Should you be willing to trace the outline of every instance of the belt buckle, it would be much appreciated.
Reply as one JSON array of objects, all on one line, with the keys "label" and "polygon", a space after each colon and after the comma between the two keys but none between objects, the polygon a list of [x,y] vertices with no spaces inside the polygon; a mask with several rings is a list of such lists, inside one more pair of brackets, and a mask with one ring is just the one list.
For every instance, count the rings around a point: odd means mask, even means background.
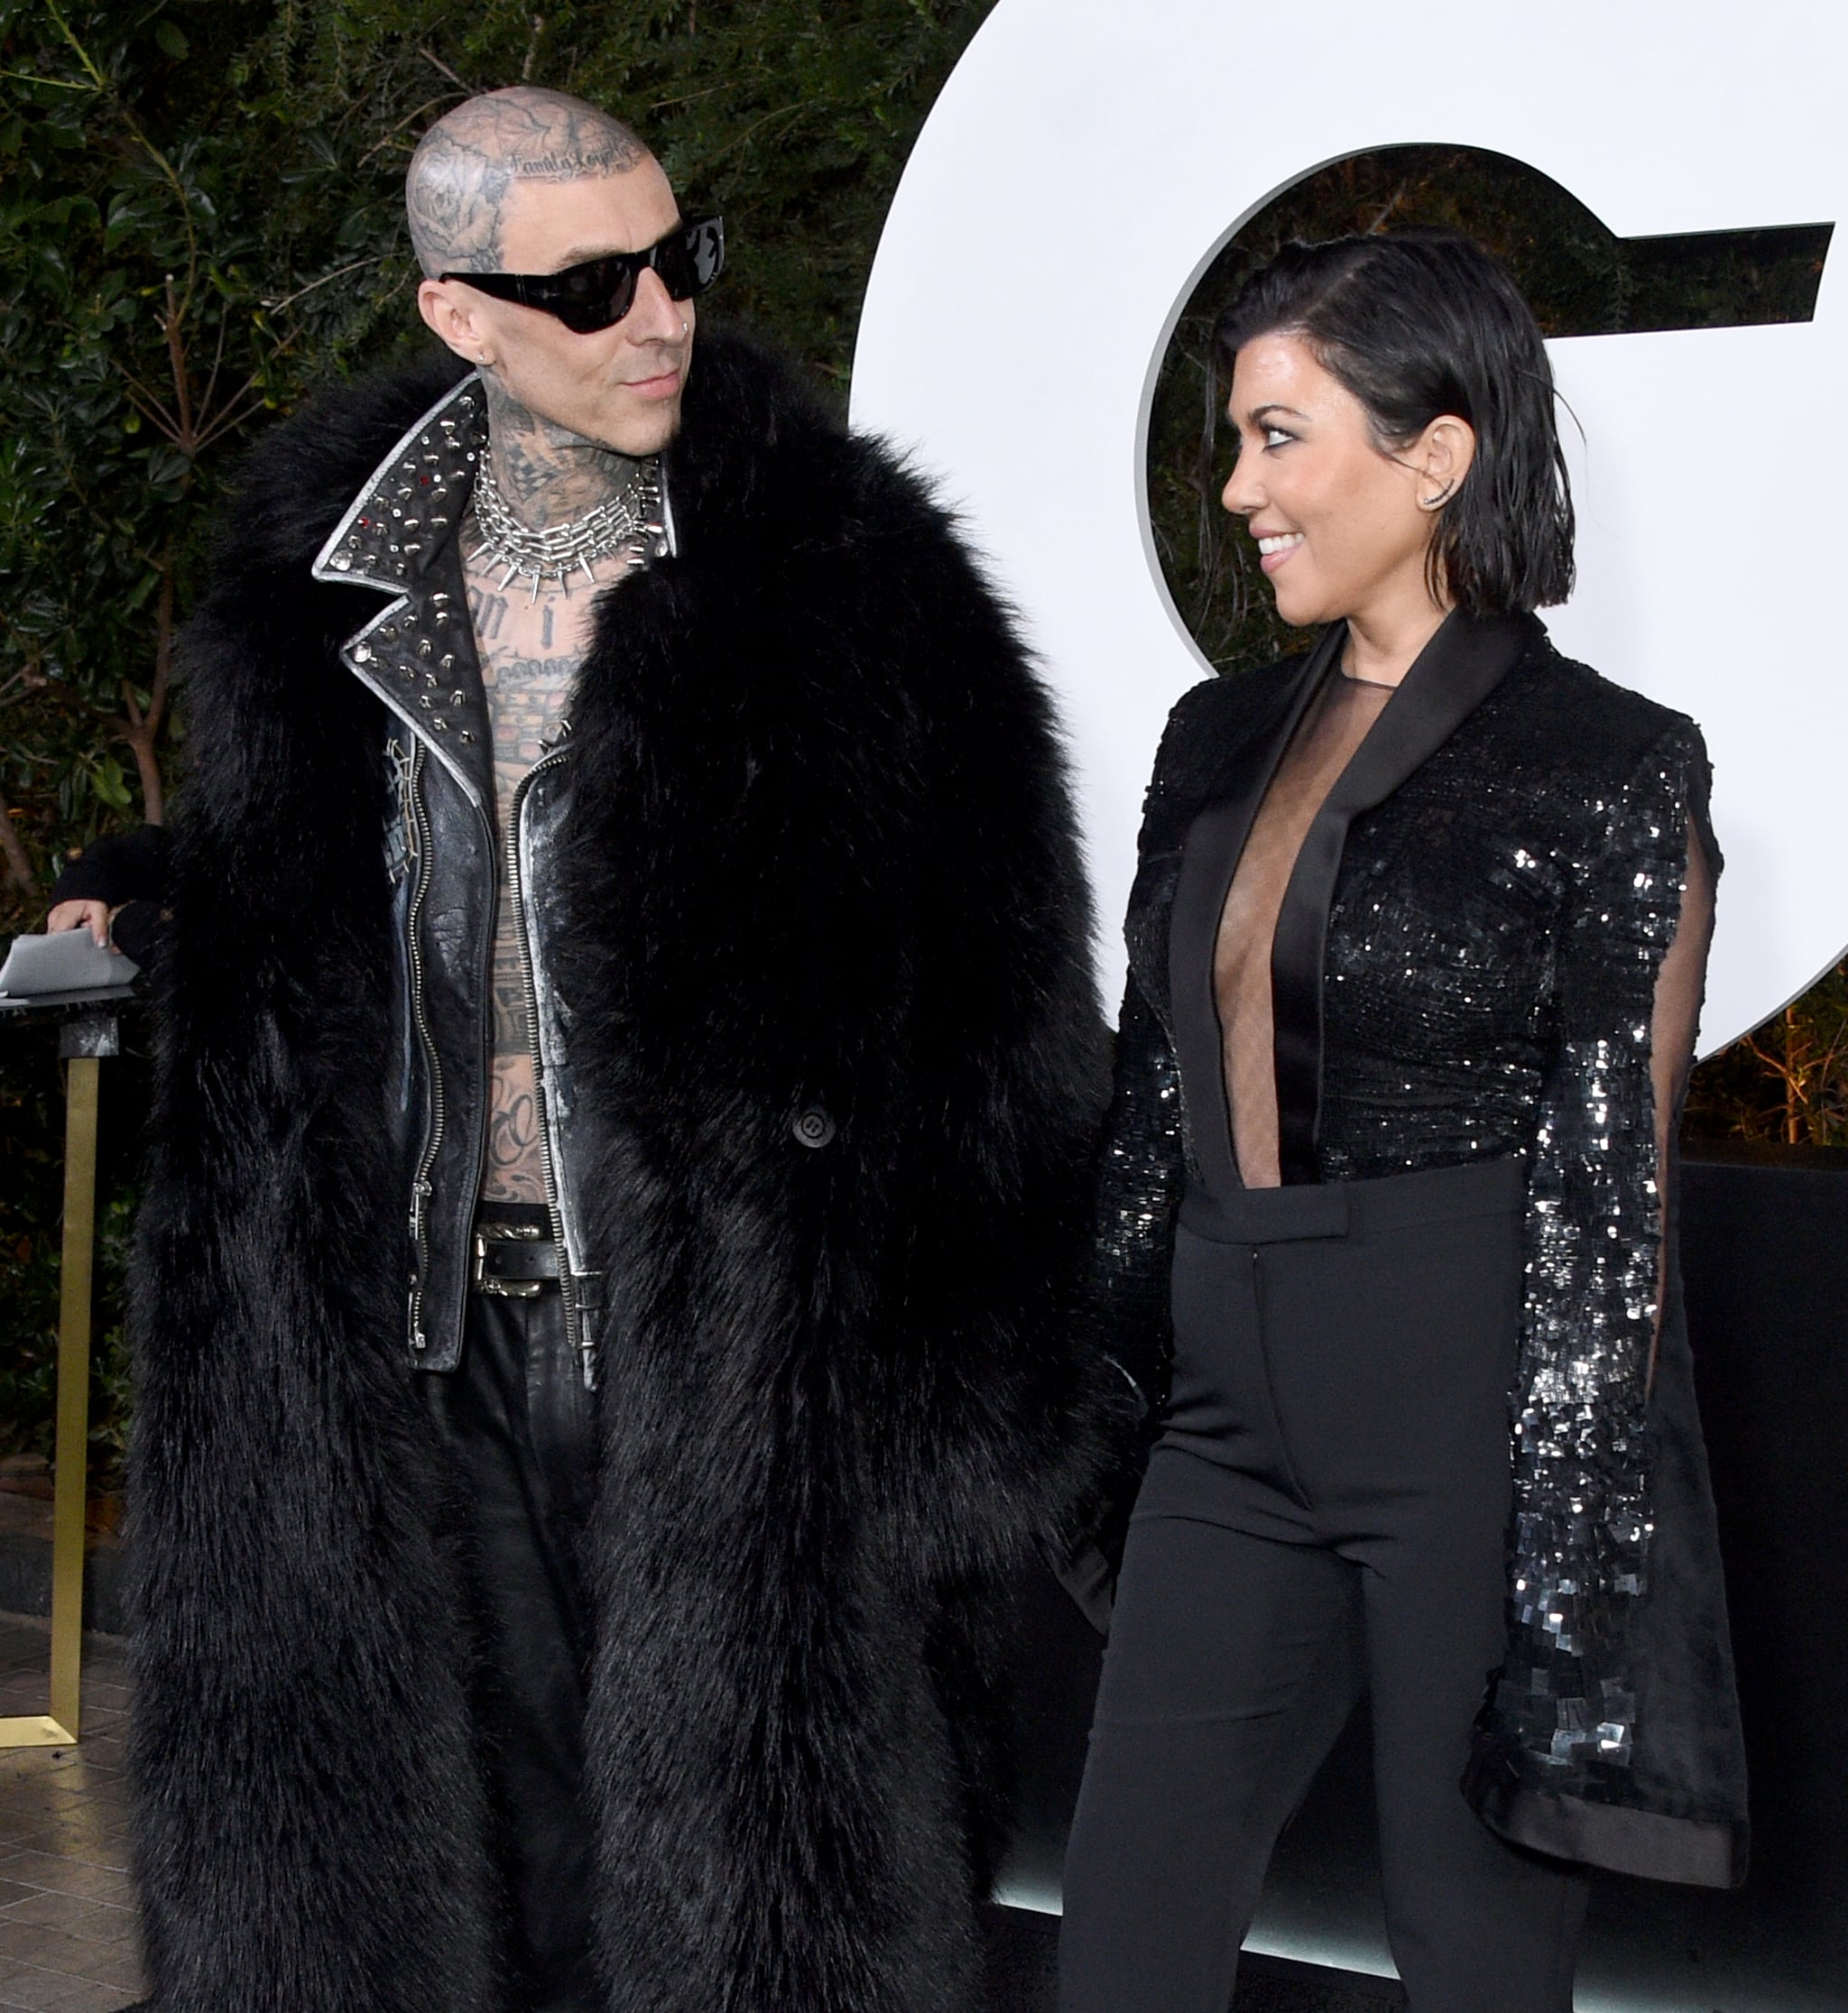
[{"label": "belt buckle", "polygon": [[544,1291],[544,1282],[537,1279],[511,1281],[490,1276],[485,1269],[490,1244],[537,1241],[544,1234],[537,1226],[530,1224],[491,1223],[476,1225],[474,1232],[471,1283],[474,1290],[490,1297],[527,1299],[538,1297]]}]

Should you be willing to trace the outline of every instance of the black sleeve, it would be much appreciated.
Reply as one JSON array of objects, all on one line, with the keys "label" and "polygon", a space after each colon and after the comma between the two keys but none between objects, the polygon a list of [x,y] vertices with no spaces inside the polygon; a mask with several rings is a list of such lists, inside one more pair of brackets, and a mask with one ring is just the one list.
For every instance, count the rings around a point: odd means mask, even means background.
[{"label": "black sleeve", "polygon": [[98,837],[60,873],[51,891],[51,906],[72,900],[99,900],[113,909],[133,902],[160,903],[165,897],[171,845],[171,834],[163,826],[145,824],[132,831]]},{"label": "black sleeve", "polygon": [[1104,1350],[1139,1392],[1144,1409],[1153,1412],[1165,1402],[1171,1341],[1169,1331],[1169,1282],[1175,1217],[1184,1166],[1178,1073],[1171,1045],[1132,974],[1126,986],[1115,1046],[1112,1100],[1099,1150],[1093,1227],[1092,1295]]},{"label": "black sleeve", "polygon": [[[1542,1095],[1527,1212],[1525,1314],[1515,1395],[1511,1665],[1498,1694],[1504,1720],[1537,1778],[1560,1787],[1598,1763],[1628,1764],[1635,1683],[1608,1677],[1622,1662],[1628,1613],[1647,1590],[1653,1516],[1647,1464],[1632,1452],[1649,1442],[1648,1404],[1659,1327],[1665,1220],[1653,1068],[1661,971],[1680,924],[1692,858],[1701,873],[1690,942],[1704,955],[1707,875],[1718,869],[1717,848],[1690,844],[1705,825],[1708,772],[1705,747],[1691,722],[1678,722],[1601,806],[1602,828],[1582,868],[1558,956],[1558,1041]],[[1697,1012],[1703,955],[1682,982],[1693,990],[1680,1014],[1668,1016],[1677,1052],[1663,1059],[1670,1082],[1686,1074]]]},{"label": "black sleeve", "polygon": [[1129,1522],[1166,1398],[1171,1350],[1169,1308],[1173,1224],[1185,1166],[1178,1073],[1171,1046],[1132,974],[1126,987],[1115,1044],[1113,1094],[1095,1162],[1086,1309],[1098,1356],[1106,1367],[1115,1429],[1112,1461],[1088,1506],[1081,1534],[1062,1553],[1047,1555],[1056,1577],[1099,1633],[1106,1633]]}]

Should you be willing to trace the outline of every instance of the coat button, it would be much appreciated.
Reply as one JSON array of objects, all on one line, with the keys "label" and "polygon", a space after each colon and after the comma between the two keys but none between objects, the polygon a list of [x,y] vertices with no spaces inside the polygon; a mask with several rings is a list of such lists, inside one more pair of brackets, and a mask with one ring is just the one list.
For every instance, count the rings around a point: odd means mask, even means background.
[{"label": "coat button", "polygon": [[836,1123],[825,1109],[818,1104],[805,1109],[792,1122],[792,1132],[799,1143],[808,1149],[823,1149],[833,1140],[836,1132]]}]

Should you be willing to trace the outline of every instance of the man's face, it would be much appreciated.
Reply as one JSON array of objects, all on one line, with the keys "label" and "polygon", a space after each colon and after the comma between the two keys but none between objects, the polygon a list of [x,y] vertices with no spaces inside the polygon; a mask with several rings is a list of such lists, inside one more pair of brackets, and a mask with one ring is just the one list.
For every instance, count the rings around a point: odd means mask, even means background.
[{"label": "man's face", "polygon": [[[696,317],[692,301],[673,302],[655,272],[642,271],[629,313],[607,329],[575,334],[548,312],[491,298],[457,282],[424,282],[419,298],[426,318],[457,353],[485,365],[505,393],[542,420],[633,457],[658,453],[677,432]],[[500,271],[548,275],[610,252],[643,250],[670,232],[680,219],[678,204],[660,164],[648,158],[627,172],[557,181],[516,179],[506,192],[500,223]]]}]

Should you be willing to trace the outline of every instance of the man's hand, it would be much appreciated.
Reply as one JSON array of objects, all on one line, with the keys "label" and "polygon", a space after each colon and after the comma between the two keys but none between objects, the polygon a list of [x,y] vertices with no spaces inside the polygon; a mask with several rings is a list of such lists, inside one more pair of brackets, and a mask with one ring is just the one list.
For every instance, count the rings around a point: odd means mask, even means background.
[{"label": "man's hand", "polygon": [[88,927],[99,946],[107,947],[112,911],[105,902],[92,899],[62,901],[52,908],[47,918],[46,928],[48,934]]}]

